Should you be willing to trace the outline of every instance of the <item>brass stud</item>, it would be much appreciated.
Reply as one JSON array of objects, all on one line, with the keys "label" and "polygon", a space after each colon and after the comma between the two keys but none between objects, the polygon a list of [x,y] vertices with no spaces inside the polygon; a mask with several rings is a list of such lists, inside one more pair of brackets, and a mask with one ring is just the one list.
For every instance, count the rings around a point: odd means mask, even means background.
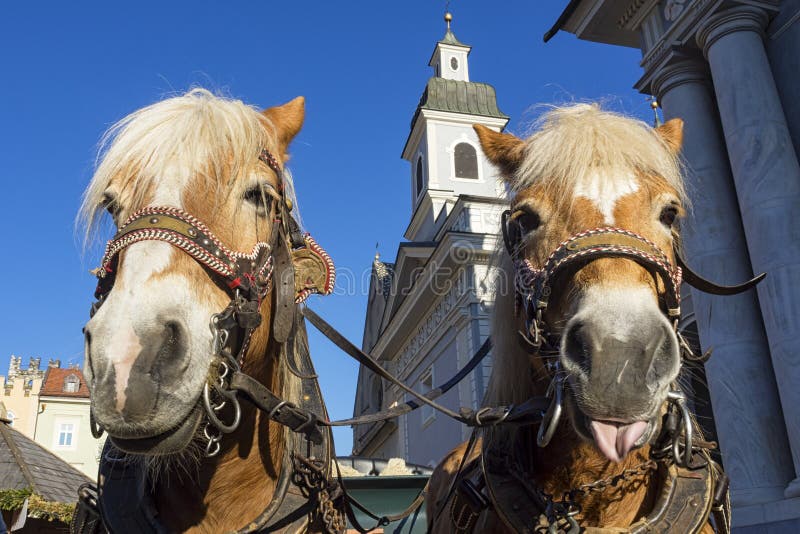
[{"label": "brass stud", "polygon": [[197,232],[194,227],[190,227],[187,231],[187,233],[190,237],[194,237],[193,238],[197,236]]},{"label": "brass stud", "polygon": [[157,224],[159,222],[159,218],[157,217],[151,217],[149,221],[152,224]]}]

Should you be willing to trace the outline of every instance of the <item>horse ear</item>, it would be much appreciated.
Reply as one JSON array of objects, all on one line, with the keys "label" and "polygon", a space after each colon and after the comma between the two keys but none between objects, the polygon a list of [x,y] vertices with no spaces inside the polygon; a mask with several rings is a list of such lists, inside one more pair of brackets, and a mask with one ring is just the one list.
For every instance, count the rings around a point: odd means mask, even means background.
[{"label": "horse ear", "polygon": [[262,114],[272,123],[275,128],[281,153],[284,159],[287,159],[286,150],[293,139],[303,126],[305,112],[304,110],[305,100],[303,96],[299,96],[284,104],[263,110]]},{"label": "horse ear", "polygon": [[679,153],[682,146],[683,138],[683,129],[684,123],[682,119],[678,118],[674,118],[655,128],[656,133],[660,136],[667,145],[671,152],[676,155]]},{"label": "horse ear", "polygon": [[474,124],[473,128],[477,134],[481,144],[483,151],[491,163],[498,167],[501,172],[506,179],[512,178],[518,169],[524,158],[524,151],[525,145],[524,141],[511,134],[497,132],[479,124]]}]

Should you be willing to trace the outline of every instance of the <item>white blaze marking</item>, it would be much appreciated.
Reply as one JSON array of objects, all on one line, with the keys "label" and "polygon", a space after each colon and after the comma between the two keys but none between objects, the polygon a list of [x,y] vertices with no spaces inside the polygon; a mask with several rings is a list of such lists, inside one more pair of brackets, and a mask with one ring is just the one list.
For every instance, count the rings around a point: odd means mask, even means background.
[{"label": "white blaze marking", "polygon": [[154,193],[154,197],[152,201],[152,205],[159,206],[170,206],[183,208],[182,194],[187,188],[191,173],[189,169],[183,168],[179,165],[175,165],[166,170],[163,176],[160,177],[158,184]]},{"label": "white blaze marking", "polygon": [[138,336],[130,325],[122,325],[117,328],[112,330],[108,343],[113,351],[110,356],[115,372],[116,404],[117,410],[121,412],[124,407],[126,400],[126,390],[130,375],[130,371],[142,349]]},{"label": "white blaze marking", "polygon": [[[143,347],[131,324],[140,324],[150,318],[164,296],[160,293],[148,282],[152,276],[165,270],[173,257],[174,247],[168,243],[153,241],[144,241],[129,246],[125,252],[125,264],[118,282],[123,293],[115,300],[121,317],[129,321],[119,321],[117,326],[111,329],[111,335],[107,345],[110,349],[110,358],[115,371],[116,407],[121,413],[126,401],[126,391],[132,369]],[[182,194],[188,183],[189,172],[178,165],[167,170],[155,190],[151,206],[164,206],[183,207]]]},{"label": "white blaze marking", "polygon": [[614,209],[618,200],[622,197],[635,192],[640,188],[634,175],[620,176],[609,176],[601,172],[595,172],[586,176],[576,185],[575,196],[585,198],[591,201],[603,215],[605,224],[614,225]]}]

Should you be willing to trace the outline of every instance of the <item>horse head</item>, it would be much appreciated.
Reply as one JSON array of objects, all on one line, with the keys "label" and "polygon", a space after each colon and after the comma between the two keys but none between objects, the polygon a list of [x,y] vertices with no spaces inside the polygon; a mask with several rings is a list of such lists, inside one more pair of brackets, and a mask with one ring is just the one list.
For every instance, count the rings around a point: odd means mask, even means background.
[{"label": "horse head", "polygon": [[[536,132],[527,140],[475,126],[486,156],[501,170],[513,197],[504,223],[509,253],[504,252],[504,274],[516,280],[517,290],[497,297],[493,335],[497,355],[491,389],[501,402],[520,402],[552,380],[563,380],[566,410],[577,435],[596,446],[607,459],[618,462],[656,436],[666,399],[682,365],[675,325],[681,272],[674,264],[679,217],[683,216],[685,197],[678,156],[682,138],[682,122],[678,118],[654,129],[639,121],[583,104],[551,110],[543,116]],[[519,331],[526,342],[538,350],[520,348]],[[533,367],[535,381],[519,367]]]},{"label": "horse head", "polygon": [[162,455],[183,451],[200,432],[204,414],[202,394],[215,379],[220,351],[219,329],[209,326],[211,319],[246,295],[244,283],[250,290],[251,311],[262,318],[249,323],[246,338],[233,341],[243,352],[229,351],[229,358],[240,359],[245,372],[279,391],[275,376],[276,359],[263,356],[276,351],[274,338],[276,294],[278,256],[292,257],[285,230],[292,199],[283,168],[289,144],[303,125],[304,98],[260,112],[239,101],[217,97],[205,90],[197,89],[138,110],[113,127],[105,139],[106,148],[84,198],[83,211],[89,226],[107,209],[119,231],[106,250],[99,291],[102,304],[85,327],[85,369],[92,396],[92,415],[120,450],[148,455]]}]

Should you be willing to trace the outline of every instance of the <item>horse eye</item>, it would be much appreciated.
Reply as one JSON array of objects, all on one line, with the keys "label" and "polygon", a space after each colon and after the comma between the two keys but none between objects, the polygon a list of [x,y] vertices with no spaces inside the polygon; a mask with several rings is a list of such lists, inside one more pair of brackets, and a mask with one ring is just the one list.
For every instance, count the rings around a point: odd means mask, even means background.
[{"label": "horse eye", "polygon": [[271,207],[272,197],[265,192],[261,185],[256,185],[246,190],[243,196],[245,201],[251,203],[256,209],[259,214],[264,215],[269,209]]},{"label": "horse eye", "polygon": [[678,207],[671,205],[662,209],[659,219],[661,223],[668,227],[672,227],[678,215]]},{"label": "horse eye", "polygon": [[101,202],[102,208],[106,210],[112,217],[116,217],[119,211],[119,205],[116,199],[116,196],[110,193],[105,193]]},{"label": "horse eye", "polygon": [[541,221],[540,217],[537,213],[529,211],[523,211],[515,218],[523,234],[526,234],[535,230],[541,225]]}]

